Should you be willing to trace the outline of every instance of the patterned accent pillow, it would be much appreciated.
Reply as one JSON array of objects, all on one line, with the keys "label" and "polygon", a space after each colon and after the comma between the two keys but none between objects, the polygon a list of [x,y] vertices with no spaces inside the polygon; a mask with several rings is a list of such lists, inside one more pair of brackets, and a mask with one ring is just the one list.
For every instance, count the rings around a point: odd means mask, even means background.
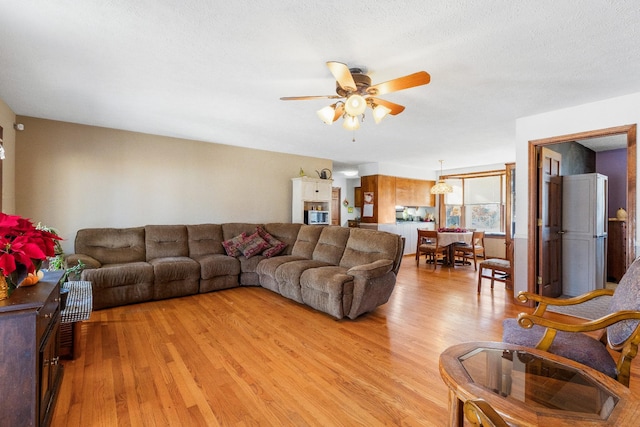
[{"label": "patterned accent pillow", "polygon": [[283,243],[279,240],[274,237],[267,232],[261,227],[256,227],[256,231],[260,236],[262,238],[272,247],[275,247]]},{"label": "patterned accent pillow", "polygon": [[283,252],[287,245],[286,243],[282,242],[281,243],[275,246],[268,248],[261,254],[268,258],[279,254]]},{"label": "patterned accent pillow", "polygon": [[265,241],[257,232],[245,238],[238,246],[238,248],[246,258],[250,258],[262,252],[266,249],[270,247],[269,242]]},{"label": "patterned accent pillow", "polygon": [[246,233],[243,233],[228,240],[221,242],[228,256],[237,257],[242,254],[238,247],[241,242],[246,238]]}]

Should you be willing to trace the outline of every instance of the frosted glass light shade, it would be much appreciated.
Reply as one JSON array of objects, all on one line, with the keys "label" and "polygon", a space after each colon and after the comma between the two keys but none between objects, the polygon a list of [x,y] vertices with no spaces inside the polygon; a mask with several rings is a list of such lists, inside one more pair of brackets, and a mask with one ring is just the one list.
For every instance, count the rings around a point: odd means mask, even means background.
[{"label": "frosted glass light shade", "polygon": [[348,114],[352,116],[358,116],[363,114],[365,110],[367,105],[366,100],[362,96],[358,95],[352,95],[348,97],[345,103],[345,109]]},{"label": "frosted glass light shade", "polygon": [[325,123],[329,125],[331,125],[333,122],[335,111],[333,107],[331,106],[327,106],[317,111],[317,114],[320,119]]},{"label": "frosted glass light shade", "polygon": [[431,194],[444,194],[451,193],[454,189],[443,180],[441,178],[437,183],[437,184],[433,186],[430,190]]},{"label": "frosted glass light shade", "polygon": [[355,130],[359,129],[360,125],[358,118],[353,116],[347,115],[344,120],[343,123],[343,127],[348,130]]},{"label": "frosted glass light shade", "polygon": [[373,110],[373,117],[377,125],[378,124],[379,124],[382,119],[388,114],[391,112],[391,109],[381,105],[377,105]]}]

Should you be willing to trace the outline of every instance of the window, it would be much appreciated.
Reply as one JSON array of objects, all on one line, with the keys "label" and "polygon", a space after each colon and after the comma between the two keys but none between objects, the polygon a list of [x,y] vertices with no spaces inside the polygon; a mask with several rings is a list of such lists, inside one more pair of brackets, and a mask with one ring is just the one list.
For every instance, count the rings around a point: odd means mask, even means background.
[{"label": "window", "polygon": [[457,176],[445,177],[447,183],[452,186],[453,192],[444,195],[444,208],[441,208],[441,217],[445,218],[444,225],[448,227],[472,228],[489,232],[505,232],[504,217],[505,189],[505,171],[493,171],[491,172]]}]

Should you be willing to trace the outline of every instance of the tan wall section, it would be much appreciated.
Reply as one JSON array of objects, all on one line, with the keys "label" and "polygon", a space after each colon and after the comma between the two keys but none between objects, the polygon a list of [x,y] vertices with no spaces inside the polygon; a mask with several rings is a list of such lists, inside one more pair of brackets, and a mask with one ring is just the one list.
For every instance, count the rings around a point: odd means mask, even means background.
[{"label": "tan wall section", "polygon": [[3,146],[5,150],[5,160],[2,160],[2,190],[1,211],[7,213],[14,213],[15,207],[15,182],[14,178],[15,162],[15,132],[13,125],[16,119],[15,114],[7,104],[0,99],[0,125],[3,129]]},{"label": "tan wall section", "polygon": [[123,227],[156,224],[243,222],[291,222],[291,178],[297,176],[301,166],[310,175],[315,169],[332,168],[331,160],[293,155],[180,139],[19,116],[26,129],[17,135],[16,182],[16,207],[18,213],[58,229],[65,240],[63,247],[66,252],[72,252],[76,230],[88,227]]}]

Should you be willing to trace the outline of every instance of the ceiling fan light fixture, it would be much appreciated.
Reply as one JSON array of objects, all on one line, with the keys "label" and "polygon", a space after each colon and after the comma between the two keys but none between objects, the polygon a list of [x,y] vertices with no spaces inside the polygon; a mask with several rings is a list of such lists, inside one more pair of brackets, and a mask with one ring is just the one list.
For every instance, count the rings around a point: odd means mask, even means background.
[{"label": "ceiling fan light fixture", "polygon": [[379,124],[385,116],[386,117],[391,111],[391,109],[381,105],[375,105],[373,108],[373,117],[377,125],[378,124]]},{"label": "ceiling fan light fixture", "polygon": [[359,117],[352,116],[347,114],[344,119],[343,122],[343,127],[348,130],[355,130],[359,129],[360,125],[358,118]]},{"label": "ceiling fan light fixture", "polygon": [[366,108],[367,104],[366,100],[361,95],[353,94],[346,99],[345,105],[345,110],[349,115],[354,116],[359,116],[363,114]]},{"label": "ceiling fan light fixture", "polygon": [[334,122],[335,106],[337,104],[334,104],[330,106],[327,106],[317,111],[317,114],[320,119],[325,123],[329,125],[330,125]]}]

